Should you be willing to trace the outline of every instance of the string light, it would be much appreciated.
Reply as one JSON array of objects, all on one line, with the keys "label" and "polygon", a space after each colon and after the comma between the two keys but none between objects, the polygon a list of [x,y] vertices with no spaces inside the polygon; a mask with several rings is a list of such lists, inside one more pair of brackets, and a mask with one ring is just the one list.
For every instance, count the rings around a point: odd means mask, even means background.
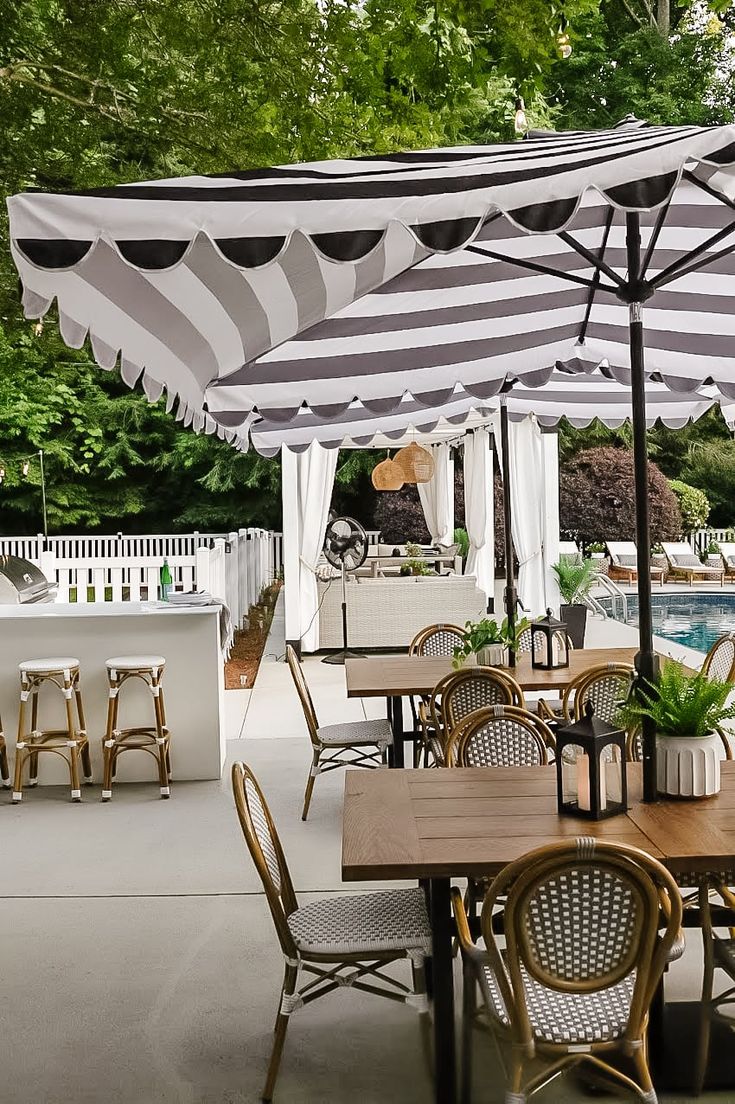
[{"label": "string light", "polygon": [[43,320],[44,319],[40,319],[35,325],[33,329],[35,336],[42,336],[44,327]]},{"label": "string light", "polygon": [[23,477],[27,477],[29,473],[30,464],[28,460],[23,462],[21,470]]},{"label": "string light", "polygon": [[525,107],[523,97],[516,97],[515,104],[514,129],[517,134],[525,134],[528,128],[527,120],[525,112]]}]

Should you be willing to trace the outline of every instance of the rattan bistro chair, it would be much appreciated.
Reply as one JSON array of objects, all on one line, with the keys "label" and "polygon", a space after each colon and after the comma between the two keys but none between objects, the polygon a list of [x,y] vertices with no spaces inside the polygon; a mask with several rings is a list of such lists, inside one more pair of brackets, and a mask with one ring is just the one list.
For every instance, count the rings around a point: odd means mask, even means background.
[{"label": "rattan bistro chair", "polygon": [[708,652],[702,664],[701,672],[707,675],[708,679],[729,682],[735,681],[735,633],[728,633],[719,637],[714,643]]},{"label": "rattan bistro chair", "polygon": [[[423,891],[419,887],[322,899],[299,908],[281,843],[262,792],[249,766],[238,762],[232,766],[232,784],[238,817],[249,850],[264,887],[284,958],[284,976],[275,1028],[273,1047],[262,1099],[268,1102],[272,1099],[290,1014],[320,997],[345,986],[414,1005],[420,1015],[424,1044],[428,1051],[430,1030],[425,978],[425,961],[431,951],[431,933]],[[401,959],[410,959],[412,970],[412,986],[407,986],[383,972],[383,968]],[[316,975],[299,988],[301,973]]]},{"label": "rattan bistro chair", "polygon": [[[454,654],[454,650],[462,645],[465,636],[461,627],[451,624],[436,623],[426,627],[418,632],[410,644],[408,651],[409,656],[430,656],[451,658]],[[423,748],[424,764],[428,763],[431,753],[431,740],[436,734],[431,712],[430,696],[426,695],[416,700],[412,697],[409,699],[414,723],[414,731],[418,737],[414,742],[414,766],[419,766]]]},{"label": "rattan bistro chair", "polygon": [[307,818],[316,776],[341,767],[378,767],[386,762],[387,749],[392,743],[392,730],[387,719],[349,721],[334,725],[320,726],[300,661],[291,645],[286,645],[287,661],[302,707],[312,746],[312,761],[306,786],[302,814],[302,821]]},{"label": "rattan bistro chair", "polygon": [[554,737],[548,726],[534,714],[512,705],[496,705],[487,708],[479,709],[460,722],[450,736],[446,750],[446,761],[449,766],[470,767],[540,766],[547,764],[555,745]]},{"label": "rattan bistro chair", "polygon": [[[507,867],[493,882],[483,904],[481,923],[485,949],[473,943],[459,890],[451,890],[464,964],[463,1037],[463,1104],[469,1104],[471,1085],[471,1033],[477,1011],[476,992],[479,985],[483,1011],[498,1038],[512,1044],[505,1104],[525,1104],[529,1095],[565,1069],[586,1063],[651,1104],[657,1099],[648,1068],[646,1034],[649,1007],[666,965],[683,951],[681,896],[671,875],[660,863],[634,847],[587,838],[563,841],[531,852]],[[500,898],[504,898],[505,949],[500,949],[491,916]],[[617,1053],[633,1060],[630,1077],[607,1060]]]},{"label": "rattan bistro chair", "polygon": [[498,668],[472,666],[448,674],[435,687],[431,697],[431,715],[434,735],[430,737],[430,749],[435,764],[440,767],[446,763],[446,746],[450,736],[462,721],[480,708],[498,705],[514,705],[523,707],[524,703],[521,689],[512,677]]},{"label": "rattan bistro chair", "polygon": [[635,672],[633,665],[608,663],[590,668],[579,675],[568,684],[562,696],[560,713],[555,713],[542,698],[539,703],[539,713],[545,719],[555,719],[567,723],[583,719],[588,701],[592,705],[595,716],[611,724],[615,723],[619,708],[629,695]]}]

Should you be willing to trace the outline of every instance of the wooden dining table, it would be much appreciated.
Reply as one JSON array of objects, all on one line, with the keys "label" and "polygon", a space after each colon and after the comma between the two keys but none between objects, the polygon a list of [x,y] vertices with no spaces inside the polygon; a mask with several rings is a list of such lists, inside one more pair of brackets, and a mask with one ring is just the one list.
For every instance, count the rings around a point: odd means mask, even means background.
[{"label": "wooden dining table", "polygon": [[597,822],[559,815],[556,802],[556,771],[551,767],[532,767],[383,771],[350,771],[346,773],[342,855],[343,880],[418,879],[427,886],[433,944],[432,961],[436,1067],[435,1104],[456,1104],[456,1067],[450,878],[496,874],[528,851],[561,839],[588,836],[632,844],[655,856],[676,875],[721,871],[730,872],[735,882],[735,762],[722,762],[722,792],[707,800],[643,803],[640,764],[628,764],[629,808],[626,813]]},{"label": "wooden dining table", "polygon": [[[347,697],[384,697],[387,701],[387,712],[393,732],[393,745],[390,761],[391,766],[403,767],[405,734],[403,722],[403,698],[429,694],[441,679],[453,670],[451,657],[411,656],[404,654],[389,654],[347,660],[345,664]],[[544,670],[532,667],[530,653],[521,653],[515,666],[499,668],[512,675],[524,692],[543,691],[563,692],[567,685],[590,668],[606,663],[632,664],[638,648],[632,647],[577,649],[570,651],[568,667]]]}]

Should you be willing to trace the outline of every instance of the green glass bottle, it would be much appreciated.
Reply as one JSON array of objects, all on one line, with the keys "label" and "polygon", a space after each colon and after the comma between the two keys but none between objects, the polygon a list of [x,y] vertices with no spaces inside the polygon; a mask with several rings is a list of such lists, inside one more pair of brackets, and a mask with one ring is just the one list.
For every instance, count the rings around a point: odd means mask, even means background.
[{"label": "green glass bottle", "polygon": [[160,591],[161,599],[166,602],[168,601],[170,592],[173,582],[168,560],[165,558],[159,574]]}]

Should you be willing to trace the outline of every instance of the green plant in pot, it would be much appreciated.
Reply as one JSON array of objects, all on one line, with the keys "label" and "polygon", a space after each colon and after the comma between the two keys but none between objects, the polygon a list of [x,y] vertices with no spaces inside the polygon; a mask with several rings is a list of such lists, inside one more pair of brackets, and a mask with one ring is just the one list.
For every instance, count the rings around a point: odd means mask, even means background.
[{"label": "green plant in pot", "polygon": [[494,619],[485,618],[477,622],[467,621],[464,628],[462,645],[454,648],[453,668],[458,669],[471,659],[484,666],[492,666],[507,665],[509,647],[516,651],[521,634],[530,626],[530,622],[526,619],[515,622],[512,633],[506,617],[500,625]]},{"label": "green plant in pot", "polygon": [[682,665],[674,661],[667,661],[663,667],[658,682],[653,686],[639,687],[620,710],[619,719],[630,732],[639,728],[644,718],[651,718],[656,728],[658,792],[679,797],[704,797],[717,793],[720,788],[720,760],[722,753],[721,725],[735,717],[735,704],[727,704],[734,687],[726,682],[707,678],[704,673],[688,673]]},{"label": "green plant in pot", "polygon": [[560,620],[566,624],[568,635],[572,642],[574,648],[582,648],[584,644],[586,626],[587,608],[582,600],[589,594],[597,579],[599,564],[590,558],[577,563],[564,559],[553,565],[562,601],[560,607]]}]

